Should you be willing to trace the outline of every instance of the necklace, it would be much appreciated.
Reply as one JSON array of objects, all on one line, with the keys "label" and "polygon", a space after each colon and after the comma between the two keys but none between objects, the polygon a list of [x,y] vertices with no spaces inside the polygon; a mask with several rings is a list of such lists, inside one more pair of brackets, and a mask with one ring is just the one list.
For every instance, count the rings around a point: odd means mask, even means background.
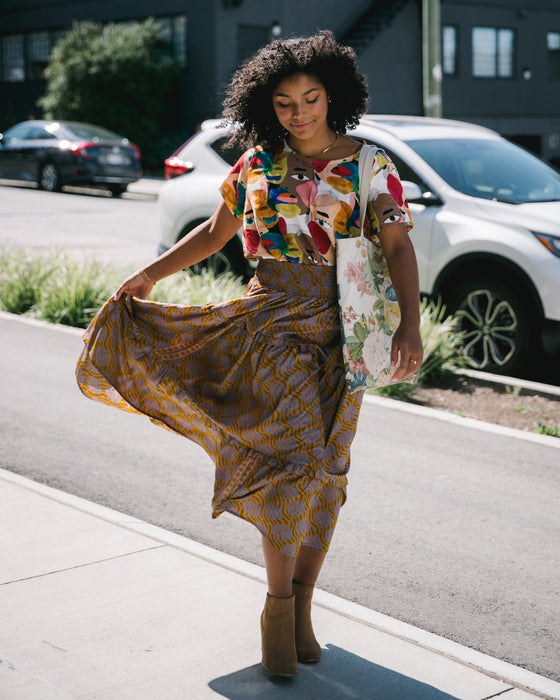
[{"label": "necklace", "polygon": [[[333,141],[325,148],[322,151],[315,155],[316,158],[320,157],[328,151],[334,146],[337,141],[338,137],[338,133],[335,133],[335,137]],[[306,155],[298,151],[294,148],[288,143],[288,146],[296,153],[302,156],[307,158],[311,158],[313,154],[309,155]]]}]

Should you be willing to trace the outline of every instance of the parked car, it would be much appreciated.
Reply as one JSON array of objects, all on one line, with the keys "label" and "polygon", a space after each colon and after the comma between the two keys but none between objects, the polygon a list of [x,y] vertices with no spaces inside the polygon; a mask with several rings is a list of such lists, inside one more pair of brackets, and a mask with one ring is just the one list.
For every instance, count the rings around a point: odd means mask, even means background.
[{"label": "parked car", "polygon": [[[416,227],[410,232],[418,260],[422,295],[443,299],[449,312],[458,312],[466,351],[479,368],[504,374],[514,373],[533,357],[542,336],[548,347],[556,343],[560,353],[560,174],[536,157],[488,129],[463,122],[406,116],[366,115],[349,135],[384,148],[398,167]],[[161,232],[159,251],[163,252],[213,212],[219,201],[219,186],[240,153],[224,150],[225,128],[211,120],[174,155],[180,162],[189,162],[189,172],[166,182],[159,194],[159,212]],[[218,257],[217,264],[240,273],[246,272],[240,237],[233,239]]]},{"label": "parked car", "polygon": [[102,127],[80,122],[62,121],[32,120],[19,123],[0,135],[0,178],[37,182],[42,190],[58,191],[65,185],[89,185],[107,187],[116,197],[125,192],[128,185],[141,178],[140,149],[127,139]]}]

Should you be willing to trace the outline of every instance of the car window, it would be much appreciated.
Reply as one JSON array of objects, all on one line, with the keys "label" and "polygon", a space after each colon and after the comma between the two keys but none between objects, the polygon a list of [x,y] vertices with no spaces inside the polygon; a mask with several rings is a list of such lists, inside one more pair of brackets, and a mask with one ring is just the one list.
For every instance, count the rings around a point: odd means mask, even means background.
[{"label": "car window", "polygon": [[516,204],[541,201],[560,201],[560,174],[536,157],[519,147],[505,140],[499,139],[436,139],[434,140],[412,140],[407,142],[443,179],[455,189],[470,196]]},{"label": "car window", "polygon": [[398,171],[400,179],[410,181],[418,185],[422,191],[427,191],[430,189],[427,184],[409,164],[384,145],[378,141],[374,142],[367,138],[362,139],[370,145],[374,144],[385,151],[396,167]]},{"label": "car window", "polygon": [[12,140],[22,140],[27,138],[30,130],[30,126],[26,124],[21,124],[13,127],[7,130],[4,134],[4,141],[6,142]]},{"label": "car window", "polygon": [[76,136],[81,139],[94,141],[97,140],[122,140],[121,136],[113,132],[102,127],[98,127],[94,125],[71,122],[64,125]]},{"label": "car window", "polygon": [[56,136],[54,134],[50,133],[45,129],[41,127],[31,127],[31,128],[27,137],[29,139],[56,139]]},{"label": "car window", "polygon": [[227,139],[228,141],[229,136],[223,136],[214,141],[210,144],[211,148],[230,166],[233,166],[246,150],[238,146],[231,148],[225,146]]}]

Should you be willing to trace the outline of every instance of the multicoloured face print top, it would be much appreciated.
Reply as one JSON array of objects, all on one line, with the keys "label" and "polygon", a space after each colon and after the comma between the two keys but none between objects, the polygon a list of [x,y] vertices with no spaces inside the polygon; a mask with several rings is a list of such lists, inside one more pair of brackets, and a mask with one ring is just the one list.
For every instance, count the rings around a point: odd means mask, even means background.
[{"label": "multicoloured face print top", "polygon": [[[222,196],[229,209],[243,224],[244,254],[249,259],[264,258],[306,264],[335,265],[335,240],[339,238],[360,236],[358,167],[359,151],[345,158],[334,160],[314,160],[300,156],[283,142],[276,147],[254,148],[246,152],[233,167],[221,187]],[[385,225],[398,222],[412,228],[412,222],[396,167],[382,150],[378,149],[375,154],[368,199],[368,218],[363,229],[367,237],[376,236]]]}]

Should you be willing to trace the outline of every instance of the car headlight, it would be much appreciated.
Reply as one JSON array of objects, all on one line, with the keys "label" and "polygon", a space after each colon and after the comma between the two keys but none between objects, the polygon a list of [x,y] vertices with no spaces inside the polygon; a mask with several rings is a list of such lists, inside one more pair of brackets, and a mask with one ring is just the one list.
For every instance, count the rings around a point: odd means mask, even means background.
[{"label": "car headlight", "polygon": [[539,242],[549,250],[553,254],[558,257],[560,257],[560,237],[554,236],[553,235],[536,232],[532,232]]}]

